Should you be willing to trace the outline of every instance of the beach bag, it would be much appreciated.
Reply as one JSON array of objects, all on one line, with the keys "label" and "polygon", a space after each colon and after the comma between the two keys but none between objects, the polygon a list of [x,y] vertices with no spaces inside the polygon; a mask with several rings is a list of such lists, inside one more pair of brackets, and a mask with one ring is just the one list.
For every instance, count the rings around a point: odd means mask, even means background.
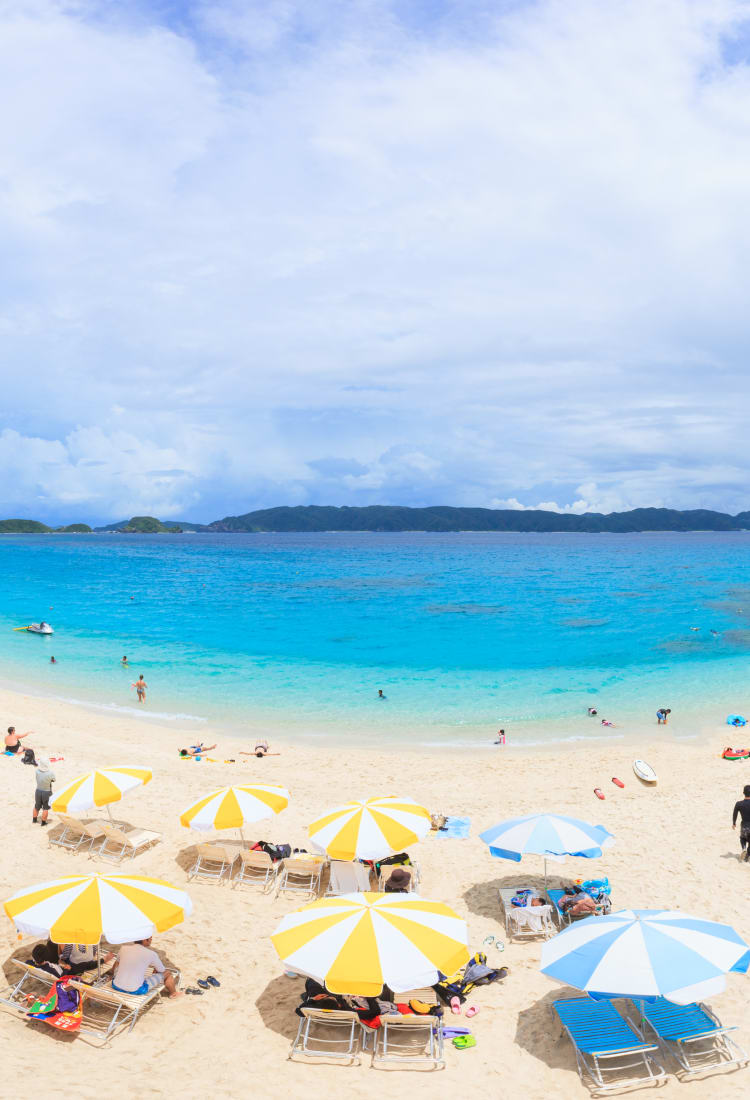
[{"label": "beach bag", "polygon": [[22,763],[26,765],[31,765],[36,766],[36,761],[33,749],[29,748],[24,750],[22,758]]},{"label": "beach bag", "polygon": [[531,889],[521,889],[511,898],[511,905],[515,907],[526,907],[532,894]]},{"label": "beach bag", "polygon": [[607,877],[600,879],[587,880],[582,883],[582,890],[596,898],[600,895],[609,895],[612,891]]}]

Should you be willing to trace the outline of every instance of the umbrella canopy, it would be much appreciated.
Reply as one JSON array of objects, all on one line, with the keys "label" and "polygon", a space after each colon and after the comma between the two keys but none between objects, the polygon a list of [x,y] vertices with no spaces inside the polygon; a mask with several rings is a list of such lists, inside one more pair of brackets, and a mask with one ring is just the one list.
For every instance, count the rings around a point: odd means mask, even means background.
[{"label": "umbrella canopy", "polygon": [[289,792],[281,786],[261,784],[222,787],[199,799],[181,814],[180,821],[183,826],[202,831],[236,828],[240,829],[245,825],[280,812],[288,806]]},{"label": "umbrella canopy", "polygon": [[377,996],[386,984],[395,992],[432,985],[440,980],[439,973],[450,976],[469,960],[467,924],[446,904],[407,894],[358,893],[316,901],[284,917],[271,939],[281,959],[295,971],[314,978],[334,993]]},{"label": "umbrella canopy", "polygon": [[93,770],[77,778],[56,795],[51,805],[52,810],[59,813],[77,814],[93,808],[107,805],[118,801],[128,792],[151,781],[152,773],[150,769],[137,767],[115,766]]},{"label": "umbrella canopy", "polygon": [[725,985],[725,974],[732,971],[747,972],[750,961],[749,947],[730,926],[689,916],[677,911],[649,910],[624,910],[607,916],[591,917],[576,923],[544,944],[542,950],[542,971],[553,979],[586,991],[593,996],[621,996],[644,999],[662,996],[679,1004],[686,1004],[721,992]]},{"label": "umbrella canopy", "polygon": [[97,944],[104,937],[111,943],[121,943],[147,938],[157,931],[163,932],[180,923],[192,912],[192,902],[186,893],[159,879],[128,874],[82,874],[63,878],[22,889],[4,902],[4,910],[20,933],[38,936],[48,936],[55,943]]},{"label": "umbrella canopy", "polygon": [[522,854],[533,853],[559,858],[568,855],[589,858],[602,856],[602,848],[611,846],[615,839],[603,826],[590,824],[570,817],[556,814],[535,814],[529,816],[511,819],[491,827],[480,834],[480,838],[488,845],[493,856],[520,862]]},{"label": "umbrella canopy", "polygon": [[401,851],[425,836],[430,831],[431,823],[429,811],[411,799],[389,796],[348,803],[333,810],[309,825],[308,832],[311,843],[318,849],[327,853],[331,858],[350,861],[355,859],[376,860]]}]

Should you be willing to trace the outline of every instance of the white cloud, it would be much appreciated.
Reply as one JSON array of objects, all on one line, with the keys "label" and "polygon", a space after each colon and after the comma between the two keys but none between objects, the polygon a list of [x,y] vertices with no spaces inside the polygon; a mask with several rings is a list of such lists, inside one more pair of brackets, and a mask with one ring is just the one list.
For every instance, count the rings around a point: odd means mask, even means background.
[{"label": "white cloud", "polygon": [[747,391],[745,286],[750,235],[750,70],[744,62],[750,4],[731,0],[548,1],[490,9],[472,3],[434,17],[381,3],[195,3],[168,27],[147,7],[36,2],[0,5],[0,96],[14,107],[3,114],[0,170],[2,427],[16,434],[0,450],[15,473],[4,481],[0,509],[50,514],[59,500],[74,518],[107,518],[138,510],[204,518],[284,501],[539,504],[567,512],[642,505],[744,507],[749,462],[741,447]]}]

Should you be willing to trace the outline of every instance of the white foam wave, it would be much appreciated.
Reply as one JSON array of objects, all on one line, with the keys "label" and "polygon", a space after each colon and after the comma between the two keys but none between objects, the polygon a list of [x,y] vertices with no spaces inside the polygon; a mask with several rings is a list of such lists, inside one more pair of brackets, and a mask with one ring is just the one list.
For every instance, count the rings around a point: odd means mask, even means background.
[{"label": "white foam wave", "polygon": [[140,718],[174,722],[189,722],[204,723],[208,720],[204,717],[180,712],[175,713],[154,711],[107,702],[97,702],[89,700],[83,700],[71,697],[53,696],[63,702],[92,709],[110,711]]}]

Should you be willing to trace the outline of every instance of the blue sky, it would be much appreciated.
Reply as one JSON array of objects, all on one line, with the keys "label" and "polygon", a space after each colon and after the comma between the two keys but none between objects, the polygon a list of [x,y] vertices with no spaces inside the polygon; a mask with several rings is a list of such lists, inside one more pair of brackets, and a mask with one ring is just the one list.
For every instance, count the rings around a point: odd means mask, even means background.
[{"label": "blue sky", "polygon": [[0,406],[0,515],[102,521],[137,513],[205,520],[279,503],[439,503],[606,511],[646,504],[741,510],[750,506],[746,446],[750,158],[750,2],[731,0],[543,0],[534,3],[418,1],[111,3],[0,0],[0,94],[5,105],[0,163],[0,343],[4,398]]}]

